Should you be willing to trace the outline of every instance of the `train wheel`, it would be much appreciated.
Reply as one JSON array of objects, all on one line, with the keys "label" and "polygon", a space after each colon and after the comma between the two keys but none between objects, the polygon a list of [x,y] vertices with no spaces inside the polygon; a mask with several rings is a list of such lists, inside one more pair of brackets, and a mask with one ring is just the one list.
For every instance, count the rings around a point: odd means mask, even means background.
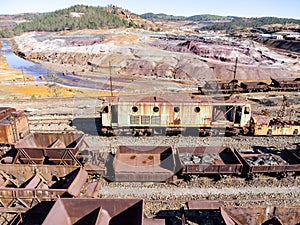
[{"label": "train wheel", "polygon": [[267,136],[272,136],[272,130],[270,128],[267,132]]},{"label": "train wheel", "polygon": [[293,135],[298,135],[298,129],[296,129],[293,131]]}]

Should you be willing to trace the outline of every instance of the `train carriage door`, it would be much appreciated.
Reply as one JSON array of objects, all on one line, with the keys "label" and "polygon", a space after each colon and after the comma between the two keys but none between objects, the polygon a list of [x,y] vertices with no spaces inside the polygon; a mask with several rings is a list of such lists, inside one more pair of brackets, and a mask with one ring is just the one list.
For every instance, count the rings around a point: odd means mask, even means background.
[{"label": "train carriage door", "polygon": [[251,109],[250,105],[246,104],[248,105],[246,105],[242,107],[242,111],[240,125],[242,127],[246,125],[248,125],[246,124],[250,121],[251,117]]},{"label": "train carriage door", "polygon": [[242,107],[241,106],[237,106],[236,109],[234,121],[235,124],[240,124],[242,115]]},{"label": "train carriage door", "polygon": [[111,125],[111,107],[110,105],[106,105],[102,107],[100,111],[101,125],[101,126],[110,127]]},{"label": "train carriage door", "polygon": [[118,105],[112,105],[111,108],[111,113],[112,117],[111,122],[112,120],[112,126],[118,126]]}]

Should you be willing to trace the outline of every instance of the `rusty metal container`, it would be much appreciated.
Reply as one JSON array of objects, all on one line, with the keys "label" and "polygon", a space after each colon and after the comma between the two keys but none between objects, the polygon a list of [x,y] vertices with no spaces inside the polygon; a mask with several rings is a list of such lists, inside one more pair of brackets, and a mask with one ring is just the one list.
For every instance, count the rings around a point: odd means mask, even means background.
[{"label": "rusty metal container", "polygon": [[7,107],[0,107],[0,144],[14,144],[18,141],[23,138],[30,133],[27,116],[25,115],[23,111],[16,111],[15,109]]},{"label": "rusty metal container", "polygon": [[269,150],[264,152],[260,151],[258,152],[254,152],[240,153],[236,151],[236,153],[239,157],[244,165],[244,171],[246,176],[251,176],[257,174],[279,174],[299,172],[300,170],[300,159],[298,154],[292,151],[287,150],[281,151],[273,151]]},{"label": "rusty metal container", "polygon": [[63,165],[56,165],[26,164],[0,164],[0,170],[14,178],[20,183],[24,182],[32,177],[32,173],[33,175],[37,170],[46,180],[50,181],[57,177],[63,177],[70,173],[79,167],[70,165],[67,166]]},{"label": "rusty metal container", "polygon": [[268,84],[263,82],[241,82],[240,86],[242,87],[245,92],[265,92],[269,90]]},{"label": "rusty metal container", "polygon": [[285,135],[299,135],[300,133],[300,121],[295,120],[286,120],[275,118],[271,119],[267,116],[266,115],[262,115],[252,114],[251,125],[251,132],[254,136],[258,136]]},{"label": "rusty metal container", "polygon": [[33,209],[29,210],[20,216],[16,217],[12,224],[13,225],[32,224],[39,225],[54,225],[52,224],[61,225],[73,224],[82,225],[118,225],[122,224],[139,225],[143,225],[144,213],[143,215],[144,202],[140,199],[86,199],[82,198],[70,199],[62,198],[57,200],[54,204],[47,204],[43,202]]},{"label": "rusty metal container", "polygon": [[[195,215],[204,214],[206,210],[210,212],[208,219],[213,219],[214,214],[213,216],[212,212],[220,212],[219,216],[223,221],[223,223],[215,223],[218,224],[234,225],[257,224],[263,224],[290,225],[294,225],[299,224],[300,218],[300,209],[296,207],[269,206],[244,207],[223,206],[219,203],[215,201],[188,201],[187,204],[189,210],[196,210],[202,212]],[[198,215],[198,219],[197,216],[192,221],[200,221]],[[202,224],[201,222],[196,224]]]},{"label": "rusty metal container", "polygon": [[180,161],[182,166],[182,175],[227,175],[225,174],[231,175],[235,174],[238,175],[242,174],[243,165],[238,157],[234,151],[234,150],[228,147],[217,146],[213,147],[206,147],[200,146],[202,147],[179,147],[177,148],[179,156]]},{"label": "rusty metal container", "polygon": [[19,160],[21,163],[36,164],[75,165],[80,165],[80,163],[77,158],[76,158],[79,152],[84,146],[84,134],[76,133],[32,133],[15,145],[15,148],[19,151],[14,161]]},{"label": "rusty metal container", "polygon": [[229,219],[230,218],[238,224],[267,224],[272,225],[270,224],[279,225],[294,225],[299,224],[300,218],[300,211],[298,207],[293,207],[273,206],[268,206],[264,207],[247,208],[237,207],[225,207],[221,209],[228,215]]},{"label": "rusty metal container", "polygon": [[176,166],[173,152],[171,146],[119,146],[119,147],[114,156],[112,164],[112,167],[114,171],[114,177],[110,178],[116,181],[155,181],[159,182],[164,181],[168,179],[174,175],[174,171]]},{"label": "rusty metal container", "polygon": [[2,180],[8,180],[11,182],[1,182],[0,191],[0,198],[1,200],[0,211],[2,207],[6,208],[10,208],[10,211],[18,210],[18,208],[30,208],[39,202],[44,201],[56,199],[60,196],[71,197],[78,197],[88,178],[88,173],[82,168],[78,168],[73,171],[65,176],[60,178],[54,184],[50,185],[51,182],[46,180],[42,175],[38,174],[33,174],[31,178],[25,182],[18,185],[18,183],[9,178],[10,176],[2,173]]}]

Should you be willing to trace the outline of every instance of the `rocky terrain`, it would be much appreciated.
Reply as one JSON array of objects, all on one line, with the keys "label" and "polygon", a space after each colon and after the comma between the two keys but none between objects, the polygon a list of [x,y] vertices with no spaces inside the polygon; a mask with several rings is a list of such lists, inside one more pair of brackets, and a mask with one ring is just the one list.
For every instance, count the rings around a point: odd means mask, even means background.
[{"label": "rocky terrain", "polygon": [[64,72],[71,72],[75,74],[89,75],[106,78],[110,76],[130,80],[147,80],[174,81],[190,85],[200,83],[208,79],[215,79],[232,80],[235,62],[238,58],[236,78],[240,80],[268,80],[272,77],[277,78],[297,77],[299,72],[299,62],[297,57],[290,57],[285,54],[280,54],[254,41],[230,38],[223,35],[215,34],[204,37],[200,35],[185,35],[161,33],[157,33],[141,30],[132,30],[75,31],[70,33],[63,32],[59,33],[27,33],[14,38],[14,51],[25,58],[44,65],[44,66]]}]

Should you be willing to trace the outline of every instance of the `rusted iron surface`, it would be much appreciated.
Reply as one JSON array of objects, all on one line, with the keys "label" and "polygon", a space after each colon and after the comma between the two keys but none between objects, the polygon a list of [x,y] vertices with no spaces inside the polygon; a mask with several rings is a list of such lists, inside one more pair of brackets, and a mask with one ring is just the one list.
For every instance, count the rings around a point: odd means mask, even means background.
[{"label": "rusted iron surface", "polygon": [[40,224],[47,225],[54,225],[52,224],[61,225],[73,224],[82,225],[118,225],[122,224],[139,225],[143,225],[143,206],[144,208],[143,200],[137,199],[83,199],[85,198],[69,199],[61,198],[56,201],[55,204],[47,204],[43,203],[30,210],[18,217],[16,217],[12,225],[22,224],[25,225],[36,225]]},{"label": "rusted iron surface", "polygon": [[27,116],[25,115],[23,111],[16,111],[15,109],[11,108],[0,107],[0,144],[15,144],[15,143],[30,133],[29,129]]},{"label": "rusted iron surface", "polygon": [[59,133],[35,133],[29,135],[14,146],[19,151],[14,161],[18,160],[22,163],[35,164],[39,164],[72,165],[80,165],[80,163],[76,157],[81,149],[84,145],[84,134],[74,133],[69,134]]},{"label": "rusted iron surface", "polygon": [[265,224],[288,225],[294,225],[299,224],[300,220],[300,209],[295,207],[284,207],[269,206],[265,207],[246,208],[234,207],[224,207],[224,209],[227,213],[233,220],[238,221],[240,225],[247,224]]},{"label": "rusted iron surface", "polygon": [[112,166],[114,171],[114,175],[113,179],[117,181],[164,181],[173,176],[176,165],[173,152],[171,146],[119,146],[113,159]]},{"label": "rusted iron surface", "polygon": [[216,201],[187,201],[188,209],[191,211],[196,210],[201,212],[198,215],[208,210],[208,211],[212,212],[216,210],[220,212],[220,217],[224,220],[224,224],[229,225],[243,225],[247,224],[252,225],[264,225],[268,224],[285,225],[294,225],[299,224],[300,220],[300,208],[296,207],[271,206],[267,206],[245,207],[223,206]]},{"label": "rusted iron surface", "polygon": [[221,205],[219,201],[204,201],[192,200],[187,202],[187,206],[189,210],[204,209],[219,209]]},{"label": "rusted iron surface", "polygon": [[249,122],[251,114],[251,106],[245,101],[239,99],[219,100],[197,96],[173,95],[174,96],[157,97],[159,96],[147,97],[142,97],[139,99],[132,97],[109,98],[104,100],[101,115],[102,126],[107,129],[114,128],[131,128],[152,129],[164,127],[165,128],[201,128],[212,127],[216,128],[229,126],[230,127],[243,127]]},{"label": "rusted iron surface", "polygon": [[244,172],[248,175],[258,173],[279,173],[292,172],[296,172],[300,171],[300,159],[296,155],[296,154],[287,150],[282,151],[278,151],[266,150],[257,150],[250,152],[244,153],[240,153],[236,151],[236,153],[242,161],[245,166]]},{"label": "rusted iron surface", "polygon": [[240,84],[241,88],[243,88],[245,92],[265,92],[269,90],[269,87],[267,83],[263,82],[241,82]]},{"label": "rusted iron surface", "polygon": [[180,147],[177,149],[182,166],[182,175],[199,174],[207,175],[210,174],[241,174],[242,172],[243,166],[237,155],[235,153],[231,148],[227,147],[215,146],[217,147]]},{"label": "rusted iron surface", "polygon": [[13,211],[14,209],[17,210],[22,207],[25,208],[30,208],[39,202],[47,200],[52,200],[57,198],[60,196],[70,196],[75,197],[79,196],[80,192],[85,184],[87,180],[88,176],[87,172],[81,168],[77,168],[69,174],[63,177],[59,178],[55,183],[51,185],[51,182],[46,180],[42,175],[38,174],[34,174],[30,179],[23,183],[17,183],[12,180],[2,172],[2,179],[10,182],[1,182],[0,191],[0,207],[9,208]]},{"label": "rusted iron surface", "polygon": [[253,135],[270,135],[268,136],[275,135],[299,135],[300,133],[300,121],[294,120],[284,120],[277,118],[270,119],[268,116],[264,115],[252,115],[251,126],[251,130]]},{"label": "rusted iron surface", "polygon": [[0,107],[0,120],[2,120],[7,117],[10,116],[11,113],[16,111],[16,109],[8,107]]},{"label": "rusted iron surface", "polygon": [[66,192],[70,195],[76,197],[78,197],[82,188],[86,182],[88,178],[88,173],[82,168],[78,168],[76,169],[64,177],[64,179],[60,180],[51,186],[51,188],[61,188],[66,189]]},{"label": "rusted iron surface", "polygon": [[31,175],[37,172],[43,176],[47,181],[52,181],[53,179],[54,178],[63,177],[75,170],[79,166],[74,166],[70,165],[66,166],[62,165],[33,165],[11,164],[0,164],[0,170],[9,175],[9,177],[13,178],[14,181],[18,183],[22,183],[29,179],[33,176]]},{"label": "rusted iron surface", "polygon": [[147,218],[146,218],[145,217],[143,225],[166,225],[166,223],[164,219]]}]

